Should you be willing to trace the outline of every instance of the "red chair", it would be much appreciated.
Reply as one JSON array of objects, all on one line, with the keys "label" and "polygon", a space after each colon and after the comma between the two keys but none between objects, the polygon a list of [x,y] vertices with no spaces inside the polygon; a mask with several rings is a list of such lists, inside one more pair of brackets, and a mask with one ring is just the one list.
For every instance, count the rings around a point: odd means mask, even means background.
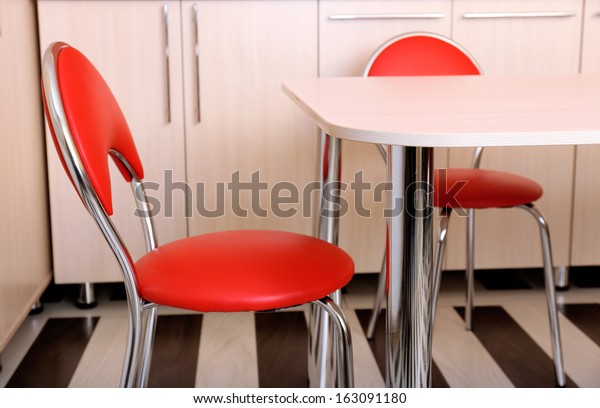
[{"label": "red chair", "polygon": [[[202,312],[270,311],[311,303],[323,309],[335,323],[338,342],[335,348],[339,375],[336,384],[342,387],[353,387],[353,370],[350,332],[342,312],[327,296],[348,283],[354,274],[353,260],[338,247],[312,237],[286,232],[252,230],[219,232],[187,238],[159,246],[156,240],[142,181],[144,175],[142,165],[125,119],[109,88],[93,65],[80,52],[64,43],[53,43],[43,57],[43,94],[47,117],[55,145],[63,165],[82,202],[99,227],[119,262],[126,289],[129,311],[129,336],[121,386],[146,386],[158,304]],[[111,221],[112,205],[108,155],[113,159],[125,180],[132,184],[146,238],[148,253],[134,262]]]},{"label": "red chair", "polygon": [[[441,229],[435,256],[433,273],[434,291],[432,298],[432,312],[434,316],[441,280],[441,268],[444,255],[448,224],[450,215],[454,211],[465,210],[468,216],[467,233],[467,259],[466,264],[467,304],[465,310],[466,329],[472,330],[474,284],[474,210],[489,208],[521,208],[533,215],[539,225],[542,243],[545,283],[550,322],[557,385],[565,386],[565,380],[556,302],[551,249],[548,228],[545,220],[533,203],[542,196],[542,187],[534,181],[515,174],[479,169],[483,148],[477,148],[473,160],[473,168],[461,168],[439,169],[434,172],[434,205],[441,209]],[[482,72],[475,60],[461,47],[450,39],[438,35],[426,33],[411,33],[393,38],[378,48],[370,59],[364,72],[364,76],[412,76],[435,75],[478,75]],[[383,262],[374,308],[368,327],[367,336],[372,339],[385,290],[385,262]],[[386,150],[379,145],[380,152],[386,160]],[[457,193],[451,189],[455,186],[464,185]]]}]

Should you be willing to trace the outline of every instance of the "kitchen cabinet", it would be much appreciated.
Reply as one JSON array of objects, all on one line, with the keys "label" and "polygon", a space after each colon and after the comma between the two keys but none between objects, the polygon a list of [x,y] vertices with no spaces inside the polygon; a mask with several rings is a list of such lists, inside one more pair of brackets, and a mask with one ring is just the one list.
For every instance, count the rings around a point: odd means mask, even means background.
[{"label": "kitchen cabinet", "polygon": [[581,71],[591,73],[600,73],[600,48],[598,44],[600,36],[600,0],[585,0],[585,9],[583,23],[582,50],[581,63]]},{"label": "kitchen cabinet", "polygon": [[[184,236],[226,229],[245,228],[283,229],[307,234],[315,233],[314,217],[317,207],[318,131],[280,90],[282,81],[313,76],[361,75],[370,55],[383,43],[394,36],[415,31],[435,32],[455,39],[477,59],[485,74],[578,72],[598,70],[598,0],[285,0],[275,1],[253,0],[153,0],[38,0],[40,50],[60,39],[78,47],[94,61],[117,96],[128,119],[148,173],[146,179],[160,185],[148,192],[162,202],[156,219],[159,242],[164,243]],[[538,204],[550,223],[556,265],[599,263],[600,259],[582,237],[595,236],[584,214],[593,214],[589,188],[584,192],[586,169],[593,169],[594,147],[552,147],[485,149],[482,167],[521,173],[541,183],[545,192]],[[53,150],[48,151],[54,270],[57,283],[103,282],[121,280],[115,260],[70,186]],[[356,198],[349,186],[359,171],[364,181],[376,185],[385,180],[385,166],[375,147],[351,142],[343,143],[343,179],[349,190],[343,195],[350,209],[340,222],[340,245],[355,258],[357,273],[379,270],[384,244],[383,204],[370,193],[363,192],[362,202],[372,217],[362,217],[352,210]],[[516,268],[541,266],[537,226],[520,210],[489,210],[477,212],[476,264],[478,268]],[[128,185],[115,182],[116,220],[136,259],[144,252],[140,223],[132,214],[133,203]],[[445,269],[464,269],[465,236],[464,219],[452,218]],[[472,152],[468,149],[435,149],[436,167],[469,166]]]},{"label": "kitchen cabinet", "polygon": [[[192,234],[228,229],[247,228],[283,229],[313,234],[313,219],[293,203],[293,186],[300,186],[299,200],[305,187],[317,179],[317,130],[280,91],[283,80],[317,76],[317,2],[301,0],[277,1],[54,1],[39,0],[40,47],[44,50],[53,41],[64,41],[79,49],[94,62],[115,94],[129,123],[146,170],[145,181],[157,183],[147,192],[160,201],[160,212],[155,218],[159,244]],[[48,155],[55,280],[59,283],[105,282],[121,280],[116,262],[96,227],[79,202],[53,151],[49,148]],[[114,180],[115,222],[136,259],[145,252],[140,221],[132,215],[134,205],[128,185]],[[272,210],[270,193],[261,187],[265,183],[270,190],[277,184],[281,203]],[[247,188],[254,174],[258,175],[261,189],[254,193]],[[239,201],[230,193],[235,177],[239,178]],[[305,198],[315,204],[318,189]]]},{"label": "kitchen cabinet", "polygon": [[[361,76],[371,56],[377,48],[391,38],[408,32],[419,31],[433,32],[449,37],[451,33],[452,13],[452,2],[447,0],[426,1],[414,0],[381,1],[361,0],[337,1],[333,0],[320,0],[319,5],[319,75],[324,77],[333,76]],[[365,209],[371,212],[371,217],[362,216],[353,210],[356,197],[349,187],[357,173],[361,172],[363,181],[373,186],[386,181],[386,166],[379,153],[373,145],[355,142],[346,141],[342,142],[342,180],[348,187],[347,192],[341,196],[348,202],[350,211],[340,220],[339,245],[354,258],[357,272],[372,272],[380,270],[385,243],[384,200],[377,200],[372,190],[362,193],[362,202]],[[435,149],[435,164],[439,167],[445,167],[447,160],[447,149]]]},{"label": "kitchen cabinet", "polygon": [[[523,74],[574,73],[579,72],[580,54],[580,43],[583,0],[500,0],[496,1],[454,0],[453,28],[452,37],[469,51],[480,64],[485,74]],[[550,227],[555,265],[569,265],[570,252],[573,176],[575,161],[575,148],[571,146],[542,148],[503,148],[485,149],[481,166],[485,168],[508,171],[523,175],[539,182],[544,187],[544,196],[536,203],[547,219]],[[475,268],[507,268],[540,267],[542,262],[538,227],[528,214],[518,208],[476,211]],[[451,222],[448,244],[447,269],[464,269],[465,239],[464,219],[455,218]],[[466,149],[452,149],[449,158],[449,166],[469,166],[472,152]]]},{"label": "kitchen cabinet", "polygon": [[[160,184],[160,189],[150,189],[148,193],[161,201],[162,205],[155,219],[159,243],[164,243],[186,236],[185,199],[177,189],[167,198],[169,183],[185,182],[184,122],[180,24],[181,6],[179,1],[51,1],[39,0],[38,5],[40,47],[42,53],[53,41],[64,41],[82,51],[97,67],[113,91],[127,119],[145,167],[145,180]],[[100,232],[80,202],[61,165],[52,143],[47,141],[47,147],[55,283],[109,282],[121,280],[118,264]],[[113,219],[136,260],[145,252],[141,222],[133,213],[135,206],[129,185],[120,177],[113,164],[113,197],[115,209]]]},{"label": "kitchen cabinet", "polygon": [[[575,181],[573,199],[572,237],[571,256],[571,266],[583,266],[600,265],[600,252],[599,248],[600,236],[600,214],[597,209],[600,201],[600,180],[598,176],[599,169],[598,163],[600,156],[600,146],[577,146],[576,153]],[[581,69],[582,73],[593,73],[600,74],[600,0],[586,0],[583,26]]]},{"label": "kitchen cabinet", "polygon": [[[286,80],[317,76],[317,1],[296,0],[280,1],[243,0],[239,1],[182,1],[183,58],[185,82],[185,119],[187,176],[195,191],[194,209],[189,224],[191,235],[226,229],[271,229],[286,230],[311,235],[314,231],[312,214],[303,214],[303,210],[317,211],[317,158],[318,134],[316,128],[281,91],[281,84]],[[295,201],[307,201],[302,204],[277,204],[273,194]],[[237,178],[241,188],[238,195],[230,185]]]},{"label": "kitchen cabinet", "polygon": [[3,157],[0,163],[0,173],[3,194],[0,206],[0,353],[8,342],[51,280],[49,222],[47,211],[47,193],[43,133],[43,114],[39,89],[40,66],[38,57],[35,12],[35,2],[22,0],[8,0],[0,2],[0,87],[2,94],[0,101],[0,147]]}]

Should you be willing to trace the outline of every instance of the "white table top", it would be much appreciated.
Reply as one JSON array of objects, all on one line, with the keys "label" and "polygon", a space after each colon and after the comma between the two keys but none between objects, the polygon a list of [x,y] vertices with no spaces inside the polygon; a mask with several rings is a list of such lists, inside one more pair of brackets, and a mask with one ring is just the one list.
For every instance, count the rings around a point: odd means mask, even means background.
[{"label": "white table top", "polygon": [[374,143],[434,147],[557,145],[600,144],[600,75],[576,75],[499,76],[395,77],[371,77],[321,78],[287,81],[283,86],[284,92],[315,121],[318,126],[331,136],[346,139]]}]

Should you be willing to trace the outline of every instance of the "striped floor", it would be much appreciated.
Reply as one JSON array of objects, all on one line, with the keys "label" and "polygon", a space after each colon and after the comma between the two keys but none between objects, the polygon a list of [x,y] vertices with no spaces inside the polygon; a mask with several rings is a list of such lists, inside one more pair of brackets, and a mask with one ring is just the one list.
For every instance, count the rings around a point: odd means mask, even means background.
[{"label": "striped floor", "polygon": [[[462,277],[455,273],[445,273],[434,332],[433,355],[433,387],[554,387],[555,383],[544,292],[536,275],[524,272],[513,276],[515,282],[507,284],[507,278],[494,282],[494,272],[480,276],[477,285],[473,332],[464,331],[462,318],[463,308]],[[161,309],[158,323],[149,382],[151,387],[307,387],[307,334],[304,309],[285,312],[253,314],[193,314]],[[69,295],[45,303],[43,313],[28,318],[2,355],[3,370],[0,374],[0,387],[114,387],[118,385],[127,333],[126,306],[124,300],[111,300],[112,287],[98,287],[98,307],[82,311],[73,307]],[[569,387],[600,387],[600,287],[578,287],[574,283],[569,291],[559,293],[561,308],[560,319],[565,364]],[[374,341],[368,341],[364,334],[375,285],[375,277],[360,275],[348,286],[344,306],[354,338],[356,387],[383,387],[383,318]]]}]

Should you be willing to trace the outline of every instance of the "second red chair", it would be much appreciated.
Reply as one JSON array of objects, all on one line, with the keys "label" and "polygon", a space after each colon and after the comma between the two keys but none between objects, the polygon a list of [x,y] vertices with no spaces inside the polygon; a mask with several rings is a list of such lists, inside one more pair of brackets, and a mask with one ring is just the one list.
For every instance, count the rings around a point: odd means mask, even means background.
[{"label": "second red chair", "polygon": [[[480,169],[481,156],[483,149],[479,148],[475,152],[472,168],[453,168],[436,170],[434,176],[434,205],[440,208],[441,224],[439,239],[435,255],[433,276],[434,288],[432,310],[434,315],[440,286],[442,261],[444,256],[449,218],[452,212],[465,210],[468,216],[467,229],[467,254],[466,267],[467,303],[465,311],[465,320],[467,329],[472,330],[472,323],[474,288],[474,210],[490,208],[520,208],[531,214],[539,226],[543,254],[544,276],[557,384],[561,386],[565,386],[565,380],[553,272],[552,254],[547,223],[533,203],[542,196],[543,191],[541,186],[533,180],[511,173]],[[364,72],[364,76],[413,76],[436,75],[481,75],[481,69],[472,56],[455,42],[442,36],[428,33],[411,33],[393,38],[378,48],[370,59]],[[385,262],[383,262],[376,299],[367,334],[370,339],[373,335],[385,290]],[[386,149],[379,147],[381,154],[386,160]],[[455,192],[453,186],[463,186]]]}]

